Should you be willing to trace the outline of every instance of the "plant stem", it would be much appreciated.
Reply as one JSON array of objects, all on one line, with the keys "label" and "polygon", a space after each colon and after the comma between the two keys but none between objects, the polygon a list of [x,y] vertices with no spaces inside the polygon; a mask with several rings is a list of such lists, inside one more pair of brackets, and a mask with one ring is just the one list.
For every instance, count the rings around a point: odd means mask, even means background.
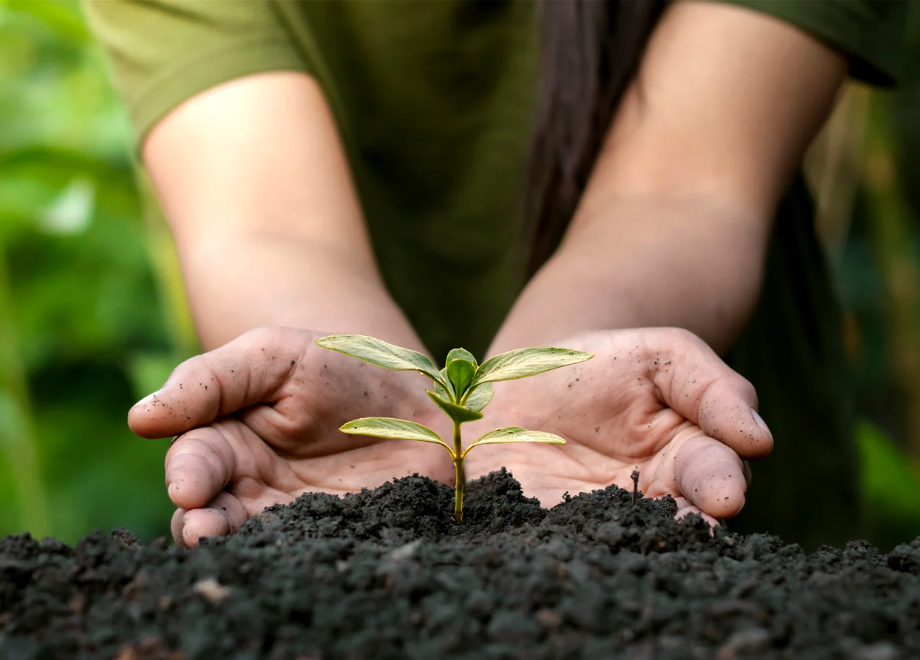
[{"label": "plant stem", "polygon": [[465,478],[463,466],[464,459],[462,452],[460,424],[454,421],[454,459],[456,480],[455,491],[455,507],[454,516],[457,523],[462,522],[463,508],[463,499],[465,484]]}]

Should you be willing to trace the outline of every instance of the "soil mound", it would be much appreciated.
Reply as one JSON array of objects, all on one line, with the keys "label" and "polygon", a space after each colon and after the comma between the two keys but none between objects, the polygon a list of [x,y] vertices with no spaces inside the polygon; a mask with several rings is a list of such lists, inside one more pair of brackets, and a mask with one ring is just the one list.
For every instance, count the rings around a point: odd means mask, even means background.
[{"label": "soil mound", "polygon": [[698,516],[675,522],[673,500],[649,500],[614,487],[570,498],[548,512],[526,497],[510,473],[500,471],[468,484],[464,524],[452,523],[453,491],[416,475],[342,498],[322,494],[304,495],[291,505],[274,507],[251,519],[233,538],[208,539],[192,551],[168,546],[164,539],[141,545],[128,531],[88,535],[73,548],[50,538],[39,542],[24,534],[0,539],[0,660],[100,659],[133,660],[361,660],[367,658],[685,659],[783,658],[889,660],[920,657],[920,539],[884,555],[862,541],[850,542],[844,550],[824,548],[810,555],[769,535],[740,536],[720,528],[713,536]]}]

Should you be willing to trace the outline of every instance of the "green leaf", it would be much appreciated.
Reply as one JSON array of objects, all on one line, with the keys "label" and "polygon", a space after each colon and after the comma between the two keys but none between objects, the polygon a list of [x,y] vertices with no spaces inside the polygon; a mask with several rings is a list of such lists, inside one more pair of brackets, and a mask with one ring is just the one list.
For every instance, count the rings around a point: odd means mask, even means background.
[{"label": "green leaf", "polygon": [[438,382],[442,381],[442,376],[428,357],[417,351],[400,347],[370,336],[350,334],[338,334],[327,336],[314,341],[317,345],[364,361],[379,367],[397,371],[417,371]]},{"label": "green leaf", "polygon": [[439,444],[443,446],[453,455],[453,451],[434,431],[423,425],[410,421],[392,418],[371,417],[357,419],[344,424],[339,430],[348,434],[369,436],[386,439],[402,439]]},{"label": "green leaf", "polygon": [[446,400],[451,401],[455,401],[457,400],[454,393],[453,386],[450,381],[446,367],[440,370],[440,374],[442,378],[442,381],[435,382],[434,391],[440,396]]},{"label": "green leaf", "polygon": [[486,382],[469,391],[467,399],[464,405],[468,409],[476,411],[480,411],[484,409],[492,399],[494,395],[494,389],[491,383]]},{"label": "green leaf", "polygon": [[488,444],[523,443],[536,443],[560,445],[565,445],[565,440],[559,436],[551,433],[536,431],[530,431],[520,427],[505,427],[490,432],[484,435],[479,438],[467,448],[463,455],[464,457],[473,447]]},{"label": "green leaf", "polygon": [[514,350],[495,356],[485,361],[479,368],[470,386],[475,387],[483,383],[517,379],[531,376],[562,367],[582,362],[592,358],[593,354],[569,349],[545,347],[534,347]]},{"label": "green leaf", "polygon": [[448,363],[446,369],[451,383],[454,387],[457,399],[461,399],[469,387],[476,372],[476,365],[465,359],[459,358]]},{"label": "green leaf", "polygon": [[459,424],[470,421],[475,421],[483,418],[482,413],[470,409],[453,403],[445,399],[434,392],[427,390],[425,391],[433,401],[454,421]]},{"label": "green leaf", "polygon": [[451,350],[448,354],[444,364],[449,365],[454,360],[461,359],[466,360],[472,363],[474,367],[478,367],[478,363],[474,356],[468,351],[462,348],[457,348]]}]

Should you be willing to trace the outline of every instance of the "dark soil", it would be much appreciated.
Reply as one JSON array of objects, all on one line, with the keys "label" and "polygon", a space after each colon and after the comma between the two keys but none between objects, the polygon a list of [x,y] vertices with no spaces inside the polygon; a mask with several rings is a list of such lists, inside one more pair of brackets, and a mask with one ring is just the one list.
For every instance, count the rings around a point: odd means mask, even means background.
[{"label": "dark soil", "polygon": [[920,539],[882,556],[865,542],[852,542],[843,550],[824,548],[810,555],[767,535],[739,536],[720,529],[713,538],[698,516],[677,524],[673,500],[647,500],[615,487],[572,498],[548,512],[523,496],[517,483],[504,471],[469,485],[463,526],[451,522],[452,491],[415,476],[351,496],[304,495],[289,507],[275,507],[251,520],[232,538],[207,540],[193,551],[170,547],[163,541],[142,545],[126,532],[90,535],[73,548],[51,539],[38,542],[25,535],[0,540],[0,656],[1,660],[95,659],[116,660],[446,658],[650,658],[784,658],[884,660],[920,657]]}]

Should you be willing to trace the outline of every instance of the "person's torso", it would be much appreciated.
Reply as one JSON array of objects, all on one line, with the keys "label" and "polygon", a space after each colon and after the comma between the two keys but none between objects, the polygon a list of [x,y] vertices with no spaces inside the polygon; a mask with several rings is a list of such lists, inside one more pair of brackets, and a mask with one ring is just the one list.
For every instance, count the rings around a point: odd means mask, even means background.
[{"label": "person's torso", "polygon": [[520,243],[526,160],[537,87],[537,39],[532,2],[368,2],[346,3],[296,3],[306,20],[321,67],[316,71],[339,121],[382,274],[391,292],[436,358],[461,345],[481,357],[524,282]]},{"label": "person's torso", "polygon": [[[537,99],[538,71],[537,32],[532,2],[443,2],[298,2],[317,75],[338,118],[383,276],[392,294],[435,357],[441,360],[449,349],[461,345],[481,357],[525,282],[521,222],[528,144]],[[761,299],[753,318],[727,360],[758,389],[762,411],[778,441],[773,456],[754,468],[759,483],[748,498],[740,529],[773,531],[809,546],[851,539],[859,505],[840,315],[813,227],[813,207],[803,180],[797,178],[777,212]]]}]

